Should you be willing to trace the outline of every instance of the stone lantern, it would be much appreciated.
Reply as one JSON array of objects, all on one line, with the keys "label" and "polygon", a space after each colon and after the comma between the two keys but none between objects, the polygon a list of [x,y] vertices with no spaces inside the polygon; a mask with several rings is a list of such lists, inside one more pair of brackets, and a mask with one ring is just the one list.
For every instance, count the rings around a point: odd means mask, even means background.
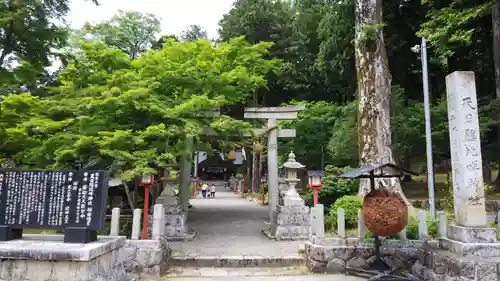
[{"label": "stone lantern", "polygon": [[283,166],[286,170],[285,180],[288,186],[288,190],[285,192],[283,200],[284,200],[284,205],[303,205],[303,200],[300,196],[296,190],[296,186],[300,181],[297,175],[299,170],[305,168],[305,166],[296,161],[294,152],[290,152],[287,162],[284,163]]},{"label": "stone lantern", "polygon": [[310,222],[309,207],[305,206],[304,201],[297,192],[295,187],[301,181],[297,176],[297,171],[306,167],[295,160],[295,154],[292,152],[289,153],[287,162],[282,165],[286,172],[285,179],[288,186],[288,190],[283,195],[282,199],[277,207],[276,218],[276,225],[271,225],[271,236],[278,240],[306,240],[309,238],[310,228]]}]

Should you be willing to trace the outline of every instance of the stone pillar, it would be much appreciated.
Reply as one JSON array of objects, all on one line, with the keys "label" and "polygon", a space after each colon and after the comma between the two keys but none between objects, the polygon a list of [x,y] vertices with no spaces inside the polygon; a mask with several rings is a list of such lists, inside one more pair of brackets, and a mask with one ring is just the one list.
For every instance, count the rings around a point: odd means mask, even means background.
[{"label": "stone pillar", "polygon": [[487,257],[500,257],[500,244],[496,243],[496,229],[487,227],[487,217],[485,205],[485,194],[483,182],[480,136],[474,72],[465,71],[456,71],[446,77],[448,111],[450,142],[450,148],[452,163],[452,172],[454,203],[456,225],[447,226],[447,236],[440,239],[442,247],[465,256],[472,255]]},{"label": "stone pillar", "polygon": [[451,74],[446,77],[447,96],[450,140],[450,147],[452,166],[452,174],[456,223],[458,226],[471,227],[487,227],[487,219],[485,205],[485,196],[483,180],[480,135],[478,117],[478,113],[474,73],[467,71],[458,71]]},{"label": "stone pillar", "polygon": [[[268,167],[268,201],[269,213],[271,225],[276,225],[276,212],[278,201],[278,162],[278,143],[277,134],[278,130],[277,128],[270,131],[268,137],[268,159],[267,163]],[[272,128],[277,126],[277,122],[276,119],[268,119],[268,128]]]}]

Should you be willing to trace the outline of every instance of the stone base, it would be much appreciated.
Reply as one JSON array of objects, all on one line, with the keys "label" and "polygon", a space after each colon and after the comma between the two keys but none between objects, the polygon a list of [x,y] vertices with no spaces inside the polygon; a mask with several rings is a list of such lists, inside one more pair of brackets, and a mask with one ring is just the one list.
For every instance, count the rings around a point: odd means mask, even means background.
[{"label": "stone base", "polygon": [[466,243],[454,240],[447,238],[440,238],[440,245],[442,249],[448,250],[461,256],[470,256],[493,257],[500,257],[500,243]]},{"label": "stone base", "polygon": [[170,206],[166,205],[165,208],[165,222],[166,220],[165,232],[166,236],[170,239],[178,239],[183,240],[187,236],[188,230],[186,224],[187,220],[187,216],[185,212],[180,205]]},{"label": "stone base", "polygon": [[134,280],[133,276],[128,274],[120,259],[119,250],[126,242],[124,237],[99,237],[98,241],[86,244],[65,244],[61,235],[26,235],[21,239],[0,243],[0,280],[10,281],[27,280],[31,281],[40,280],[62,281],[73,280],[83,281]]},{"label": "stone base", "polygon": [[291,241],[304,240],[308,240],[309,238],[309,233],[310,227],[308,226],[292,226],[289,225],[285,226],[277,226],[274,232],[275,234],[276,240],[282,240],[286,241],[293,240]]},{"label": "stone base", "polygon": [[[302,205],[298,204],[294,205],[277,206],[276,219],[276,225],[271,225],[271,232],[276,240],[305,240],[309,239],[310,229],[311,224],[309,211],[309,207]],[[283,199],[286,203],[287,198]],[[295,200],[294,203],[299,201]]]},{"label": "stone base", "polygon": [[492,228],[478,228],[466,227],[454,225],[449,225],[447,228],[447,235],[449,239],[462,242],[469,243],[497,243],[496,233],[496,229]]},{"label": "stone base", "polygon": [[447,233],[448,237],[440,239],[440,247],[443,249],[448,250],[461,256],[470,256],[493,257],[500,257],[500,243],[497,243],[496,234],[496,230],[493,228],[474,228],[451,225],[447,227]]},{"label": "stone base", "polygon": [[126,240],[122,237],[99,236],[98,241],[86,244],[71,244],[63,243],[63,235],[32,235],[26,234],[22,239],[0,243],[0,281],[43,281],[47,280],[56,281],[66,281],[70,280],[85,281],[130,281],[142,278],[157,277],[166,272],[166,267],[170,252],[166,240]]},{"label": "stone base", "polygon": [[480,281],[495,281],[500,280],[500,274],[498,270],[500,267],[500,259],[496,258],[472,257],[474,258],[462,257],[448,251],[431,249],[425,251],[425,258],[418,261],[412,266],[411,270],[412,274],[426,281]]}]

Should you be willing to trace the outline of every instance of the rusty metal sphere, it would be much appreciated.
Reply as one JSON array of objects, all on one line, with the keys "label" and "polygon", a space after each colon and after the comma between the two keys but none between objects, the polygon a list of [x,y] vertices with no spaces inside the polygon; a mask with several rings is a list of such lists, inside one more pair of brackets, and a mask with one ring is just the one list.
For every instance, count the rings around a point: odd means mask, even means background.
[{"label": "rusty metal sphere", "polygon": [[364,198],[363,207],[363,214],[365,226],[373,233],[376,235],[386,237],[394,235],[402,231],[406,226],[408,222],[408,208],[404,201],[398,193],[385,190],[376,190],[371,192]]}]

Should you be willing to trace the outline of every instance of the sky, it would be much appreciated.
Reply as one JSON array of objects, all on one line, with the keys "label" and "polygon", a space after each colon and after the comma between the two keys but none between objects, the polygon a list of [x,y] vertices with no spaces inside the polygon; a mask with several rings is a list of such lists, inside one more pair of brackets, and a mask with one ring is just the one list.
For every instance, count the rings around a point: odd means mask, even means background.
[{"label": "sky", "polygon": [[208,38],[213,38],[218,37],[217,32],[218,22],[230,9],[235,0],[98,0],[100,6],[95,6],[91,1],[77,0],[72,0],[71,7],[71,11],[66,18],[71,27],[77,29],[82,27],[85,22],[96,23],[109,19],[119,10],[130,11],[138,11],[142,13],[150,13],[155,15],[161,19],[162,27],[161,35],[179,34],[188,26],[192,24],[196,24],[201,26],[207,30]]}]

